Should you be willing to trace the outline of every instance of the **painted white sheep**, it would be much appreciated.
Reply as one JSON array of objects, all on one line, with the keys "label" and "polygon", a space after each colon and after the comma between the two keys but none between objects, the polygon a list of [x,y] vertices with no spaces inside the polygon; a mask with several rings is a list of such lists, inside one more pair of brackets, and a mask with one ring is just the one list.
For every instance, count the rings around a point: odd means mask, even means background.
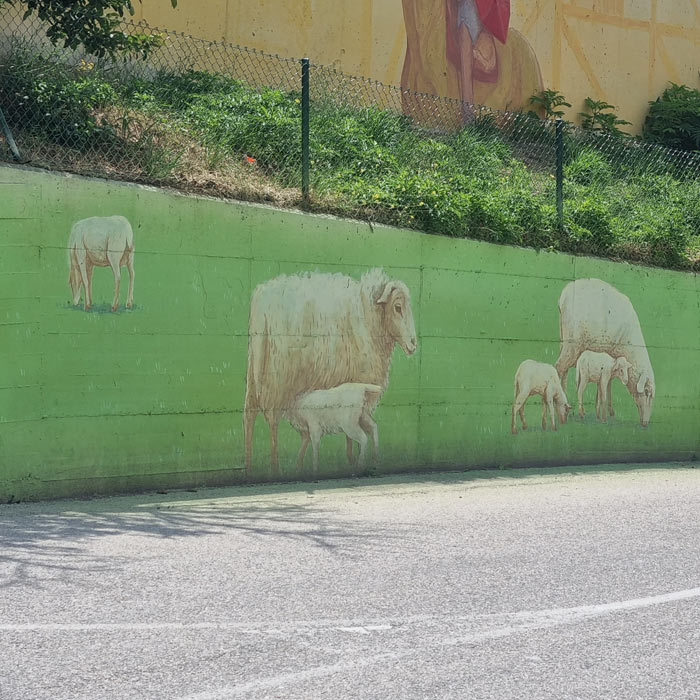
[{"label": "painted white sheep", "polygon": [[655,391],[654,374],[638,318],[629,298],[607,283],[598,279],[580,279],[566,285],[559,299],[561,348],[559,358],[555,364],[563,386],[566,387],[569,368],[574,366],[582,353],[587,350],[606,353],[615,359],[625,356],[630,364],[626,385],[637,406],[641,425],[646,427],[650,419]]},{"label": "painted white sheep", "polygon": [[555,416],[555,408],[559,420],[562,424],[566,422],[570,407],[554,366],[528,359],[522,362],[518,368],[514,381],[514,400],[512,410],[512,416],[511,429],[513,434],[517,434],[516,415],[519,414],[523,430],[527,429],[524,413],[524,406],[530,395],[542,395],[542,429],[546,431],[547,423],[547,409],[549,412],[552,431],[558,431]]},{"label": "painted white sheep", "polygon": [[628,373],[631,366],[627,359],[623,356],[614,359],[606,353],[599,353],[591,351],[584,351],[580,356],[576,365],[576,377],[578,397],[578,409],[580,418],[584,418],[585,414],[583,403],[583,397],[586,386],[590,383],[597,383],[596,402],[596,415],[599,420],[607,421],[606,406],[609,415],[614,416],[612,405],[612,380],[617,377],[626,385],[628,381]]},{"label": "painted white sheep", "polygon": [[129,272],[129,284],[126,307],[130,309],[133,305],[134,268],[134,251],[133,232],[129,221],[123,216],[85,218],[75,223],[71,230],[68,246],[69,260],[69,282],[72,292],[74,306],[80,305],[81,287],[84,291],[84,303],[86,312],[92,306],[92,294],[91,287],[93,266],[112,267],[115,286],[112,311],[116,311],[118,307],[121,272],[121,266],[126,265]]},{"label": "painted white sheep", "polygon": [[[277,434],[279,421],[283,412],[299,394],[320,389],[329,389],[349,382],[379,385],[382,390],[367,402],[371,414],[388,384],[392,353],[397,342],[408,356],[416,352],[417,342],[409,291],[403,282],[390,279],[380,268],[364,274],[360,281],[341,274],[319,273],[277,277],[258,286],[252,295],[249,325],[249,344],[244,415],[245,464],[248,471],[251,465],[253,431],[257,413],[262,412],[270,429],[270,459],[274,472],[278,470]],[[348,457],[352,455],[352,441],[347,437]]]},{"label": "painted white sheep", "polygon": [[368,433],[372,437],[374,461],[378,460],[378,427],[372,417],[369,405],[369,401],[382,395],[382,387],[372,384],[346,383],[337,387],[309,392],[301,395],[294,400],[291,406],[284,410],[283,415],[303,437],[297,461],[298,468],[303,467],[304,456],[310,441],[312,446],[314,475],[318,473],[320,440],[323,435],[338,433],[344,433],[348,439],[359,443],[358,463],[361,468],[365,464],[368,439]]}]

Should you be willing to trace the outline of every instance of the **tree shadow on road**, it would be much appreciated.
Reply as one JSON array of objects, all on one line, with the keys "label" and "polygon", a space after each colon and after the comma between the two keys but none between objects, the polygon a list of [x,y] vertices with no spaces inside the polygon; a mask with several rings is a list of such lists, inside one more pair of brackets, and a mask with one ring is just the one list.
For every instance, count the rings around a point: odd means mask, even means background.
[{"label": "tree shadow on road", "polygon": [[375,529],[357,520],[342,520],[336,515],[328,517],[323,508],[304,504],[285,504],[264,499],[243,501],[212,499],[210,492],[206,498],[183,500],[183,494],[151,495],[126,499],[111,499],[76,502],[9,506],[0,509],[0,588],[17,585],[41,588],[61,580],[74,584],[82,577],[88,585],[97,580],[91,575],[120,567],[129,561],[129,557],[97,554],[91,550],[94,539],[125,536],[180,540],[235,533],[236,537],[301,541],[335,555],[352,559],[357,550],[366,551],[368,547],[386,548],[394,535],[385,528]]}]

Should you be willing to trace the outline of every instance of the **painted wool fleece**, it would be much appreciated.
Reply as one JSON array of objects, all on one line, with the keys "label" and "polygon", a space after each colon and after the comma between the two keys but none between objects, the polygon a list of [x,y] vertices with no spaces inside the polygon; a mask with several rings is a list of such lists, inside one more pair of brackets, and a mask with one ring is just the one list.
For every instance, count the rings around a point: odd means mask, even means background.
[{"label": "painted wool fleece", "polygon": [[[416,352],[417,342],[409,291],[403,282],[391,279],[380,269],[373,269],[363,275],[360,281],[341,274],[318,273],[277,277],[258,286],[252,296],[249,329],[250,336],[247,380],[246,411],[280,411],[288,408],[299,394],[319,389],[329,389],[348,382],[380,385],[383,392],[387,387],[393,347],[397,342],[408,356]],[[372,409],[380,399],[378,395],[373,401]]]}]

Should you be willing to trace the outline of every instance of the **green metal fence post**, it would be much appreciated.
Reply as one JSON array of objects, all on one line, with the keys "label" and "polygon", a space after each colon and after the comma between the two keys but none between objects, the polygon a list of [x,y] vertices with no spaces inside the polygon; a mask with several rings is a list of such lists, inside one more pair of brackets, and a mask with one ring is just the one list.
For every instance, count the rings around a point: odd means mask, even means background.
[{"label": "green metal fence post", "polygon": [[303,201],[306,206],[309,202],[309,168],[310,164],[309,143],[309,116],[310,102],[309,95],[310,91],[309,82],[310,64],[308,58],[301,58],[301,85],[302,89],[301,108],[301,131],[302,183],[301,188]]},{"label": "green metal fence post", "polygon": [[13,159],[17,162],[21,162],[21,156],[13,137],[12,133],[1,109],[0,110],[0,125],[5,136],[8,145],[13,155]]},{"label": "green metal fence post", "polygon": [[556,151],[556,200],[557,222],[559,231],[563,231],[564,227],[563,194],[563,172],[564,150],[563,137],[564,121],[559,117],[556,121],[555,141]]}]

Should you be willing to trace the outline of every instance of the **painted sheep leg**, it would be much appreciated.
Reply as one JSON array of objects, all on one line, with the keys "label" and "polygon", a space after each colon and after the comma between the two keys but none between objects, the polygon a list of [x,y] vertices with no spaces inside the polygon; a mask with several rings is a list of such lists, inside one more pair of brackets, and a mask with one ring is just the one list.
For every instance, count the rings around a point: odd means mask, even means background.
[{"label": "painted sheep leg", "polygon": [[607,387],[610,380],[602,377],[599,387],[601,397],[600,406],[601,408],[602,420],[607,423]]},{"label": "painted sheep leg", "polygon": [[129,282],[127,299],[126,303],[126,307],[130,310],[133,306],[133,300],[134,278],[135,274],[134,269],[134,253],[132,249],[128,254],[127,261],[127,267],[129,274]]},{"label": "painted sheep leg", "polygon": [[254,426],[258,411],[257,409],[249,408],[246,401],[246,406],[244,409],[244,431],[245,453],[245,465],[246,475],[250,474],[252,463],[252,443]]},{"label": "painted sheep leg", "polygon": [[310,441],[310,436],[307,432],[302,435],[302,441],[298,455],[297,464],[297,469],[303,469],[304,459],[307,448]]},{"label": "painted sheep leg", "polygon": [[115,286],[114,297],[111,310],[115,312],[118,308],[119,294],[121,275],[120,263],[122,255],[120,252],[109,250],[107,253],[107,258],[113,273]]},{"label": "painted sheep leg", "polygon": [[314,477],[318,476],[319,469],[320,455],[320,441],[322,436],[320,431],[310,431],[310,439],[312,446],[313,470]]},{"label": "painted sheep leg", "polygon": [[608,411],[608,415],[613,418],[615,414],[612,405],[612,393],[611,395],[612,388],[612,377],[608,383],[607,389]]},{"label": "painted sheep leg", "polygon": [[270,410],[265,412],[265,417],[268,423],[270,434],[270,462],[274,476],[279,476],[278,445],[278,428],[281,415],[276,411]]},{"label": "painted sheep leg", "polygon": [[578,358],[576,347],[568,342],[563,341],[559,357],[555,363],[555,367],[560,379],[561,385],[566,394],[567,387],[568,373],[570,368],[575,366]]},{"label": "painted sheep leg", "polygon": [[353,465],[357,462],[353,452],[353,443],[350,438],[346,436],[346,451],[348,462],[349,464]]},{"label": "painted sheep leg", "polygon": [[586,384],[583,380],[583,376],[579,382],[577,389],[578,395],[578,407],[579,417],[583,420],[585,416],[585,412],[583,402],[583,397],[585,392]]},{"label": "painted sheep leg", "polygon": [[359,423],[365,432],[370,434],[372,439],[373,453],[372,463],[378,462],[379,458],[378,433],[378,428],[377,423],[369,416],[367,416]]},{"label": "painted sheep leg", "polygon": [[89,289],[90,287],[90,295],[91,297],[92,277],[93,279],[94,266],[92,265],[88,262],[86,262],[87,277],[88,285]]},{"label": "painted sheep leg", "polygon": [[547,397],[547,407],[549,411],[550,417],[550,421],[552,430],[556,432],[558,430],[557,423],[557,419],[554,404],[553,398],[551,395]]},{"label": "painted sheep leg", "polygon": [[515,395],[512,411],[512,418],[511,429],[513,434],[517,434],[517,426],[516,415],[519,414],[521,421],[523,430],[527,430],[527,425],[524,416],[524,405],[528,397],[525,393],[521,391]]},{"label": "painted sheep leg", "polygon": [[600,406],[601,398],[601,383],[599,382],[596,386],[596,398],[595,402],[596,410],[596,418],[601,421],[601,410]]},{"label": "painted sheep leg", "polygon": [[355,426],[352,426],[348,428],[346,433],[347,437],[359,443],[358,467],[364,467],[366,463],[366,457],[368,441],[367,434],[363,431],[359,425]]},{"label": "painted sheep leg", "polygon": [[92,276],[88,274],[86,259],[86,255],[83,250],[81,254],[77,252],[77,258],[80,274],[85,296],[84,301],[84,310],[89,311],[91,307],[91,294],[89,278]]},{"label": "painted sheep leg", "polygon": [[544,395],[542,398],[542,418],[541,422],[542,430],[546,432],[547,426],[546,416],[547,414],[547,400]]}]

